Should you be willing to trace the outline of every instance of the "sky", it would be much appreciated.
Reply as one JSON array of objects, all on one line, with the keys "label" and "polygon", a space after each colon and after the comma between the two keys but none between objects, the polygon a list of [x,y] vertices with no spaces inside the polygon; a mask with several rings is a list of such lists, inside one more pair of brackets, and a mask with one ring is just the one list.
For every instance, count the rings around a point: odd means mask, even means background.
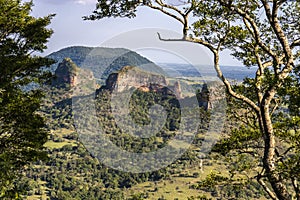
[{"label": "sky", "polygon": [[[137,52],[155,62],[176,62],[187,63],[192,56],[193,63],[202,64],[212,64],[212,58],[210,52],[198,45],[197,46],[190,44],[185,45],[181,44],[168,44],[168,46],[158,44],[157,39],[157,32],[163,32],[162,36],[166,38],[169,36],[180,36],[181,28],[180,24],[169,17],[158,12],[145,7],[138,10],[137,17],[132,19],[122,18],[107,18],[95,21],[84,21],[81,17],[91,14],[94,9],[96,4],[96,0],[34,0],[34,5],[32,15],[36,17],[41,17],[50,14],[56,14],[49,27],[53,29],[54,33],[47,44],[48,48],[42,55],[46,55],[66,47],[78,45],[83,46],[92,46],[121,47],[128,48]],[[221,65],[242,65],[237,61],[232,59],[227,51],[221,57]],[[147,37],[140,34],[153,31],[151,36],[150,32]],[[177,0],[168,0],[176,3]],[[118,43],[111,41],[121,41]],[[150,40],[152,45],[148,44]],[[146,47],[143,42],[147,43]],[[131,43],[134,43],[133,48]],[[124,40],[119,40],[121,38]]]}]

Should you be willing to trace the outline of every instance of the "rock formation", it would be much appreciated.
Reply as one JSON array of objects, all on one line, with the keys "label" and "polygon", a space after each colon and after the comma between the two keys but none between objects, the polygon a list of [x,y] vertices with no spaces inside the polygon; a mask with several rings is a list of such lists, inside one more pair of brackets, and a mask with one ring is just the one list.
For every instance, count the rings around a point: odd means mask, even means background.
[{"label": "rock formation", "polygon": [[168,82],[164,76],[159,74],[156,74],[144,71],[136,67],[128,66],[124,66],[120,71],[110,74],[107,80],[106,79],[106,84],[105,88],[111,91],[118,92],[123,92],[130,89],[138,89],[145,92],[153,91],[155,92],[159,92],[163,94],[175,94],[177,98],[182,98],[180,84],[181,83],[177,82],[172,86],[168,86]]},{"label": "rock formation", "polygon": [[199,106],[204,108],[205,110],[209,110],[214,108],[214,107],[218,102],[219,101],[225,98],[225,93],[224,86],[217,82],[211,82],[207,84],[205,83],[202,87],[201,91],[198,91],[197,95],[198,103],[199,101]]},{"label": "rock formation", "polygon": [[56,70],[55,71],[55,76],[52,82],[52,86],[59,88],[66,88],[70,89],[78,85],[78,84],[83,82],[82,77],[84,77],[84,79],[89,79],[89,80],[93,79],[93,73],[87,70],[81,69],[69,58],[65,58],[58,66]]},{"label": "rock formation", "polygon": [[72,87],[76,85],[77,83],[77,76],[79,72],[80,69],[79,68],[70,58],[65,58],[58,66],[55,72],[53,82],[52,80],[52,85],[59,88],[68,87]]}]

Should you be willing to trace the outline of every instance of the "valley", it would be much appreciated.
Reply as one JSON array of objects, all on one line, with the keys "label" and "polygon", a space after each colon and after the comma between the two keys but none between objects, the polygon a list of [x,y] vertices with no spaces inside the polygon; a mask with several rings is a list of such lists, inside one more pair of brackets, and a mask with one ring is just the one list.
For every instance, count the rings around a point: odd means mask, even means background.
[{"label": "valley", "polygon": [[[51,85],[45,87],[46,95],[42,112],[47,121],[47,129],[49,133],[49,140],[44,145],[49,155],[49,159],[28,166],[24,171],[25,176],[21,180],[26,186],[27,194],[23,197],[30,200],[39,199],[61,200],[66,199],[133,199],[216,199],[227,199],[232,196],[241,199],[259,199],[264,193],[262,189],[252,183],[233,188],[225,183],[230,175],[228,172],[230,168],[220,158],[218,162],[213,161],[217,155],[213,153],[208,154],[204,157],[200,157],[201,145],[205,138],[209,129],[209,114],[218,102],[216,87],[208,76],[205,81],[191,70],[185,70],[183,76],[177,77],[159,74],[165,70],[135,53],[127,52],[123,59],[119,59],[112,55],[115,50],[111,49],[107,52],[100,48],[102,57],[103,52],[107,53],[106,58],[93,55],[88,62],[81,60],[93,50],[85,47],[71,47],[48,56],[59,60],[52,68],[55,75]],[[169,147],[176,152],[188,146],[181,156],[158,170],[135,173],[114,169],[101,162],[104,153],[102,148],[97,148],[105,144],[99,141],[97,134],[93,135],[78,133],[78,127],[82,126],[97,132],[95,122],[99,123],[105,137],[119,148],[128,152],[143,153],[155,152],[165,147],[178,135],[182,134],[181,138],[188,138],[193,137],[191,144],[185,142],[185,139]],[[129,114],[119,109],[118,116],[123,124],[127,124],[126,120],[129,116],[138,127],[155,127],[159,121],[152,124],[149,111],[152,106],[158,104],[162,106],[167,114],[166,121],[158,131],[150,137],[146,138],[133,136],[131,132],[143,133],[142,129],[135,130],[131,129],[122,130],[118,124],[111,106],[112,95],[116,94],[121,95],[127,91],[132,91],[128,106]],[[72,99],[78,99],[77,103],[83,110],[78,112],[86,113],[85,97],[92,95],[95,99],[96,116],[91,116],[91,121],[74,121]],[[224,185],[220,188],[216,187],[198,186],[210,176],[221,172],[227,174],[224,180]],[[181,132],[182,117],[183,109],[190,109],[190,115],[197,114],[196,120],[189,121],[185,133]],[[106,63],[110,68],[93,71],[88,67],[78,67],[84,63]],[[138,164],[144,166],[151,164],[148,160],[140,160]],[[122,158],[115,157],[114,162],[122,162]],[[171,64],[177,70],[184,66]],[[173,157],[170,150],[165,156]],[[105,74],[100,76],[95,73],[101,73]],[[155,67],[149,70],[149,66]],[[193,104],[195,98],[197,103]],[[209,91],[213,91],[209,96]]]}]

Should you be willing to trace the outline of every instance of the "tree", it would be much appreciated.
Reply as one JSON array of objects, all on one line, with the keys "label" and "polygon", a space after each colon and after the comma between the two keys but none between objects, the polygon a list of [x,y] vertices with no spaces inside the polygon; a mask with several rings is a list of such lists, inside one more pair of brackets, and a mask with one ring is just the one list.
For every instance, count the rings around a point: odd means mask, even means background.
[{"label": "tree", "polygon": [[21,3],[21,0],[0,0],[0,103],[1,101],[0,111],[0,198],[18,198],[15,181],[23,167],[30,162],[46,158],[46,153],[43,149],[43,145],[47,140],[47,133],[44,129],[45,125],[44,120],[38,113],[43,95],[38,86],[42,83],[49,79],[49,74],[46,70],[46,66],[53,64],[51,60],[37,56],[31,55],[35,52],[41,52],[46,48],[45,44],[52,33],[52,30],[46,28],[49,24],[53,15],[51,15],[41,18],[37,18],[30,16],[31,7],[34,6],[32,2]]},{"label": "tree", "polygon": [[[235,136],[239,135],[239,140],[243,139],[243,143],[249,142],[255,135],[264,143],[255,149],[260,157],[261,166],[257,166],[260,170],[256,172],[256,180],[265,190],[272,199],[279,199],[286,200],[294,197],[300,200],[299,174],[296,169],[299,168],[299,127],[299,115],[293,115],[291,107],[284,112],[282,110],[286,104],[296,103],[299,98],[295,98],[289,93],[295,89],[295,81],[291,80],[293,75],[297,74],[296,67],[299,61],[300,32],[299,28],[300,18],[300,1],[278,0],[213,0],[209,1],[197,0],[180,1],[182,5],[173,5],[162,0],[113,0],[109,1],[99,0],[93,14],[84,18],[88,20],[95,20],[107,17],[135,17],[138,6],[144,6],[162,12],[182,24],[182,38],[166,39],[159,36],[162,41],[182,41],[196,43],[209,49],[214,57],[214,67],[219,77],[223,82],[230,97],[244,107],[243,111],[249,111],[252,115],[254,128],[244,123],[245,138],[238,131]],[[225,49],[231,50],[232,56],[239,60],[247,67],[257,67],[255,78],[245,80],[241,87],[235,86],[224,76],[220,67],[220,53]],[[233,151],[249,148],[241,146],[228,150]],[[234,139],[234,134],[230,134],[229,141]],[[278,141],[285,144],[279,146]],[[287,102],[287,98],[293,100]],[[287,119],[283,124],[283,119]],[[260,154],[259,149],[263,150]],[[281,117],[284,113],[285,117]]]}]

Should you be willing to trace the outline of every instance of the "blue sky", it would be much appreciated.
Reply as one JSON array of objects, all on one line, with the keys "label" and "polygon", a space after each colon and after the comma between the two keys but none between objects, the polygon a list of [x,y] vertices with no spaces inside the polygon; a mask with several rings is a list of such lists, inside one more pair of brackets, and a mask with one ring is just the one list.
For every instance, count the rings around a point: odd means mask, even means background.
[{"label": "blue sky", "polygon": [[[131,31],[150,28],[171,30],[180,33],[181,31],[181,25],[169,17],[162,14],[157,11],[154,11],[147,8],[140,8],[137,13],[137,17],[132,19],[122,18],[108,18],[96,21],[83,21],[82,16],[88,15],[95,9],[96,0],[34,0],[33,15],[39,17],[49,14],[56,14],[50,26],[55,31],[48,44],[48,49],[43,53],[46,55],[54,51],[56,51],[65,47],[77,45],[90,46],[101,46],[108,41],[115,37]],[[177,61],[171,53],[164,54],[160,51],[146,51],[142,49],[139,53],[156,62],[168,62]],[[222,57],[221,64],[226,65],[240,65],[238,61],[231,59],[227,52]],[[191,48],[188,53],[197,55],[195,49]],[[207,64],[207,61],[199,60],[199,64]],[[211,54],[205,49],[201,50],[209,55]],[[158,56],[163,54],[163,56]]]}]

